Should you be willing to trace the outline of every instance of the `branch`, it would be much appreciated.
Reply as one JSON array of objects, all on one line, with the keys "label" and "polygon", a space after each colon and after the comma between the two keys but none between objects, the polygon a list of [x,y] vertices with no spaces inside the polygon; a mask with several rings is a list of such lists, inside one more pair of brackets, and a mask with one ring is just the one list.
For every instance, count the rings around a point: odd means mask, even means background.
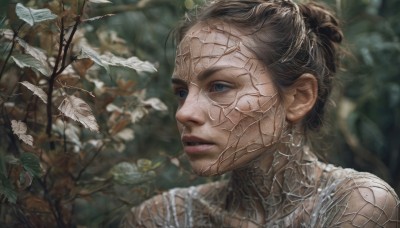
[{"label": "branch", "polygon": [[[61,27],[59,41],[59,48],[52,75],[50,76],[48,92],[47,109],[47,123],[46,134],[47,134],[49,138],[51,138],[52,122],[52,95],[53,91],[54,81],[57,75],[57,69],[60,62],[63,48],[64,30],[64,18],[61,18]],[[54,141],[53,143],[51,139],[50,144],[50,148],[53,149],[55,148]]]},{"label": "branch", "polygon": [[[64,34],[64,20],[62,17],[61,19],[60,44],[59,50],[58,53],[52,75],[51,76],[49,82],[49,86],[47,106],[47,127],[46,132],[49,138],[51,138],[52,122],[52,96],[54,84],[56,78],[67,66],[65,63],[69,49],[76,31],[81,21],[80,19],[80,15],[78,15],[75,22],[70,35],[64,47],[64,44],[63,46]],[[50,148],[53,149],[55,148],[54,142],[50,141]],[[60,63],[61,60],[61,66],[59,70],[58,67]]]},{"label": "branch", "polygon": [[0,81],[2,77],[5,70],[5,68],[10,58],[15,47],[16,42],[15,39],[16,39],[18,34],[18,30],[14,32],[13,36],[12,45],[10,50],[6,58],[3,66],[0,72]]},{"label": "branch", "polygon": [[104,143],[95,153],[91,159],[85,164],[83,168],[79,171],[78,175],[74,178],[76,182],[77,181],[78,181],[83,173],[89,166],[93,161],[99,154],[105,145]]},{"label": "branch", "polygon": [[38,179],[38,183],[40,184],[43,189],[44,193],[44,197],[49,204],[50,205],[50,209],[57,223],[58,227],[65,227],[61,212],[59,211],[59,207],[53,203],[49,193],[48,189],[46,185],[46,182],[44,182],[40,179]]},{"label": "branch", "polygon": [[77,31],[78,25],[79,25],[81,21],[81,17],[79,14],[77,17],[71,33],[67,41],[65,47],[64,45],[63,56],[62,61],[61,68],[57,73],[57,75],[61,73],[68,65],[65,65],[65,61],[66,61],[69,48],[72,42],[72,40],[76,31]]},{"label": "branch", "polygon": [[6,129],[8,129],[9,130],[8,135],[11,142],[10,145],[11,146],[15,148],[15,150],[12,150],[14,155],[17,156],[19,156],[20,153],[19,148],[17,142],[17,140],[14,135],[12,131],[11,122],[8,116],[8,114],[3,104],[2,109],[3,114],[3,118],[5,121]]}]

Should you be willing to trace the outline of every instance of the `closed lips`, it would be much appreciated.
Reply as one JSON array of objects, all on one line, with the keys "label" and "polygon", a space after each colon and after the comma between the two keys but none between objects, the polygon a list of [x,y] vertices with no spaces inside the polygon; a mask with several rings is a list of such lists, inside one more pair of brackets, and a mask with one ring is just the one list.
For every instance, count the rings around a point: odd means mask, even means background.
[{"label": "closed lips", "polygon": [[200,138],[192,136],[184,136],[183,138],[182,136],[182,141],[184,145],[188,146],[192,146],[208,144],[212,144],[212,143]]}]

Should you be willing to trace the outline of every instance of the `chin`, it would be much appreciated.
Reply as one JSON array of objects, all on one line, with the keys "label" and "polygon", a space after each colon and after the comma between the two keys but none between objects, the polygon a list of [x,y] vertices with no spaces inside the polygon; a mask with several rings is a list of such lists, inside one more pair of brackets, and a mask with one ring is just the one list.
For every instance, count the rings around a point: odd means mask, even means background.
[{"label": "chin", "polygon": [[232,171],[229,169],[224,167],[220,164],[218,169],[218,165],[217,163],[207,164],[196,164],[196,162],[191,162],[192,169],[195,174],[199,176],[206,177],[219,176],[226,173],[227,172]]}]

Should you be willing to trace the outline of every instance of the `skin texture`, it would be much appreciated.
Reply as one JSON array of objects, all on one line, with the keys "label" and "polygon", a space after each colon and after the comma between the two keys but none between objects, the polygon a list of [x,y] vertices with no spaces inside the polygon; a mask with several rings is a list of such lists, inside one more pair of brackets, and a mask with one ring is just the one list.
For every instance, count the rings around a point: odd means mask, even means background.
[{"label": "skin texture", "polygon": [[[176,58],[176,67],[172,78],[173,88],[179,99],[179,105],[176,116],[184,147],[194,171],[200,175],[217,175],[236,168],[248,166],[250,161],[257,159],[271,160],[271,153],[265,153],[265,148],[276,142],[280,136],[285,119],[281,105],[278,99],[277,92],[265,67],[241,42],[240,33],[226,24],[216,22],[212,26],[200,24],[193,26],[179,47],[178,54]],[[199,145],[191,145],[195,143]]]},{"label": "skin texture", "polygon": [[285,89],[283,97],[279,96],[267,67],[258,60],[245,46],[251,42],[237,29],[221,21],[212,20],[198,23],[191,27],[178,47],[175,70],[172,79],[174,91],[178,98],[179,104],[176,116],[185,151],[195,172],[200,175],[218,175],[231,171],[231,179],[189,188],[173,189],[161,195],[156,196],[131,210],[122,225],[126,227],[380,227],[399,227],[399,199],[390,186],[374,175],[341,168],[319,162],[303,139],[302,120],[315,103],[317,86],[313,75],[304,74],[291,86]]}]

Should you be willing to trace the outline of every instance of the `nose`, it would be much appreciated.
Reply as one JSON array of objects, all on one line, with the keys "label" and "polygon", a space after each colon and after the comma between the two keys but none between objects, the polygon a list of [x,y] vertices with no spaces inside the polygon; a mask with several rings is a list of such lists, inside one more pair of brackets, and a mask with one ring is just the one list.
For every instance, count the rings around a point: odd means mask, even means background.
[{"label": "nose", "polygon": [[204,124],[206,118],[203,109],[207,106],[201,100],[200,95],[198,94],[193,94],[189,93],[182,105],[179,106],[176,112],[175,117],[177,121],[187,127]]}]

